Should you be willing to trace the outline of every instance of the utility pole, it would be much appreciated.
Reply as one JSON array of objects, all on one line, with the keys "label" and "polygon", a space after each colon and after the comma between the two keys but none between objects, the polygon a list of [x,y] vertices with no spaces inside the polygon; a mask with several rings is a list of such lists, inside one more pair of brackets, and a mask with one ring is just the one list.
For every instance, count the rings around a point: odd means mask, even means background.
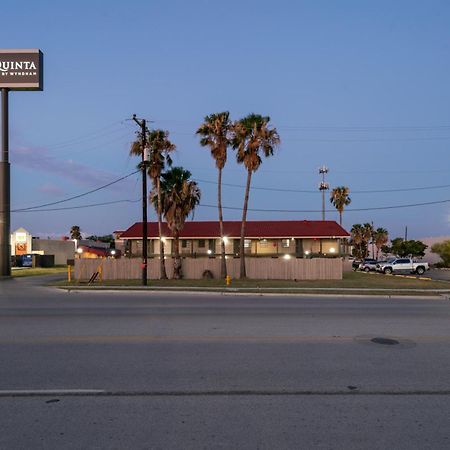
[{"label": "utility pole", "polygon": [[325,165],[319,168],[319,172],[322,176],[322,180],[319,185],[319,189],[322,193],[322,219],[324,222],[325,218],[325,192],[330,189],[329,188],[329,184],[325,181],[325,174],[327,174],[329,170]]},{"label": "utility pole", "polygon": [[141,164],[142,174],[142,219],[143,223],[142,232],[142,285],[147,286],[147,214],[147,171],[146,171],[148,160],[146,150],[147,143],[146,142],[146,120],[144,119],[139,120],[134,113],[132,119],[141,127],[141,136],[142,158]]},{"label": "utility pole", "polygon": [[1,128],[2,138],[0,166],[0,277],[7,277],[11,276],[11,268],[10,229],[10,174],[9,151],[9,125],[8,100],[9,88],[1,88],[1,109],[2,119]]}]

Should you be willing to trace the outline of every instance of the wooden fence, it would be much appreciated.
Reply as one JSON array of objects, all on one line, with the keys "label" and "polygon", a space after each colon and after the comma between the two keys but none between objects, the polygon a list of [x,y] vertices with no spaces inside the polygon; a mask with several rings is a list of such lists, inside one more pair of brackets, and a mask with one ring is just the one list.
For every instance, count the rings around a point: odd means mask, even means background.
[{"label": "wooden fence", "polygon": [[[246,259],[246,269],[248,278],[253,279],[302,280],[337,280],[342,279],[343,267],[342,259],[338,258],[291,259],[275,258],[250,258]],[[136,258],[122,258],[120,259],[76,259],[75,264],[75,276],[77,280],[89,280],[93,274],[100,268],[102,280],[121,280],[140,279],[142,274],[141,260]],[[220,278],[220,258],[182,258],[183,275],[185,279],[202,279],[205,271],[209,270],[215,279]],[[229,258],[227,262],[228,274],[234,279],[239,278],[240,258]],[[148,259],[148,279],[159,279],[159,259]],[[171,278],[173,273],[173,263],[172,258],[166,258],[167,277]]]}]

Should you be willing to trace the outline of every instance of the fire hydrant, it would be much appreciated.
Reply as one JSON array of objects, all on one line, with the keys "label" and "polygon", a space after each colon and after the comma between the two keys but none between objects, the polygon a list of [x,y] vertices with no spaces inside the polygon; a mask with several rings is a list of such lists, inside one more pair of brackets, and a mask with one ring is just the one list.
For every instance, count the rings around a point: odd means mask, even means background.
[{"label": "fire hydrant", "polygon": [[226,284],[228,287],[231,283],[231,276],[227,275],[225,278]]}]

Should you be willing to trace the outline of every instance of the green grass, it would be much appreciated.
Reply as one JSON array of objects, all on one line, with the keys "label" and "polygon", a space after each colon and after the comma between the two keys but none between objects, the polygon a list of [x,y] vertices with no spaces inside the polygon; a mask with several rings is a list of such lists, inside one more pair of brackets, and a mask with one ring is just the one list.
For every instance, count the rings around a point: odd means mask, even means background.
[{"label": "green grass", "polygon": [[63,273],[67,273],[67,266],[57,266],[50,268],[12,268],[12,277],[23,277],[32,276],[47,275]]},{"label": "green grass", "polygon": [[[432,281],[422,278],[407,278],[396,276],[388,276],[380,274],[368,274],[361,272],[349,272],[344,274],[342,280],[310,281],[261,280],[232,280],[229,288],[259,291],[278,289],[283,292],[298,292],[299,289],[303,289],[307,292],[322,292],[333,293],[349,293],[348,289],[355,290],[355,293],[366,293],[368,288],[372,294],[381,293],[386,294],[411,293],[418,289],[430,292],[444,289],[450,291],[450,283],[442,281]],[[214,280],[148,280],[148,287],[167,287],[181,290],[188,287],[200,290],[206,288],[227,288],[223,280],[212,279]],[[114,280],[114,281],[95,282],[95,286],[125,286],[131,288],[139,288],[142,280]],[[81,285],[75,281],[71,283],[63,282],[58,285],[73,286]]]}]

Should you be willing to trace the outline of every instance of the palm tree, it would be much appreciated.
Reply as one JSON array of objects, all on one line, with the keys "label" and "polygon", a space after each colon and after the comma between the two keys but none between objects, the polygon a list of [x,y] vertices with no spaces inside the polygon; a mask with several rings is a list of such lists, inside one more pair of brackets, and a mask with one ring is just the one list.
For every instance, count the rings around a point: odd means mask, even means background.
[{"label": "palm tree", "polygon": [[388,232],[386,229],[379,227],[374,231],[374,235],[373,236],[376,248],[377,248],[376,259],[378,259],[379,253],[381,249],[384,245],[386,245],[389,240],[389,237]]},{"label": "palm tree", "polygon": [[366,249],[365,252],[365,257],[367,257],[369,253],[369,243],[372,239],[373,242],[374,231],[373,224],[369,223],[365,223],[363,226],[363,237],[365,244]]},{"label": "palm tree", "polygon": [[[172,233],[174,240],[174,262],[173,279],[182,279],[182,271],[181,260],[179,250],[179,235],[184,226],[186,220],[190,213],[192,213],[200,201],[201,193],[196,183],[190,179],[192,173],[180,167],[174,167],[161,175],[160,195],[163,214]],[[152,197],[153,202],[158,201],[155,192]]]},{"label": "palm tree", "polygon": [[70,238],[73,239],[79,240],[82,239],[81,231],[79,226],[75,225],[71,227],[70,232]]},{"label": "palm tree", "polygon": [[[160,252],[160,279],[167,279],[164,258],[164,244],[162,240],[162,210],[160,190],[160,184],[161,174],[167,165],[172,166],[172,160],[169,153],[175,151],[176,147],[169,139],[169,132],[163,130],[157,129],[155,130],[147,131],[146,141],[149,152],[149,161],[148,174],[152,182],[153,188],[156,192],[157,201],[155,207],[158,219],[158,228]],[[142,142],[140,134],[138,133],[138,140],[133,143],[129,154],[138,155],[142,155]]]},{"label": "palm tree", "polygon": [[230,139],[231,123],[229,119],[229,111],[213,114],[204,117],[204,123],[198,129],[196,133],[201,136],[200,143],[203,147],[210,147],[211,155],[215,160],[218,171],[218,209],[220,234],[221,258],[221,278],[224,279],[227,274],[225,249],[223,223],[222,202],[222,171],[226,163],[227,157],[227,150],[230,144]]},{"label": "palm tree", "polygon": [[351,243],[354,247],[354,256],[361,259],[365,256],[364,233],[364,227],[360,224],[354,224],[350,230],[351,238]]},{"label": "palm tree", "polygon": [[335,207],[339,213],[339,223],[342,227],[342,217],[343,211],[345,206],[349,205],[351,203],[351,199],[349,196],[349,188],[345,186],[341,186],[333,189],[330,194],[330,201]]},{"label": "palm tree", "polygon": [[253,172],[257,171],[262,162],[261,154],[266,157],[273,155],[274,150],[280,142],[280,138],[276,129],[269,128],[270,117],[264,117],[260,115],[252,113],[233,124],[232,146],[236,150],[237,162],[244,165],[247,172],[247,178],[244,201],[242,216],[240,243],[240,278],[246,278],[245,257],[244,250],[245,232],[246,220],[251,179]]}]

